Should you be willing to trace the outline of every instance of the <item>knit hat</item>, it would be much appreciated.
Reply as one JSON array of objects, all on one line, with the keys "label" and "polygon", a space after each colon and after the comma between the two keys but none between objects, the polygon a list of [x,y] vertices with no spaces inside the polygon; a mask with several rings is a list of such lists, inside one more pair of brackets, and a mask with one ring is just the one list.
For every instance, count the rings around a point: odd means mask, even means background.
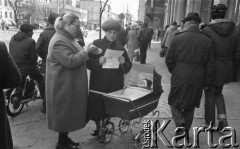
[{"label": "knit hat", "polygon": [[32,30],[36,28],[32,25],[30,24],[23,24],[22,26],[21,24],[20,31],[26,33],[34,31]]},{"label": "knit hat", "polygon": [[187,16],[183,21],[184,23],[191,20],[194,20],[200,23],[201,22],[201,18],[200,18],[198,13],[194,12],[190,13],[189,12]]},{"label": "knit hat", "polygon": [[103,22],[102,27],[103,30],[106,31],[111,30],[115,30],[119,31],[121,29],[121,25],[119,21],[111,18]]}]

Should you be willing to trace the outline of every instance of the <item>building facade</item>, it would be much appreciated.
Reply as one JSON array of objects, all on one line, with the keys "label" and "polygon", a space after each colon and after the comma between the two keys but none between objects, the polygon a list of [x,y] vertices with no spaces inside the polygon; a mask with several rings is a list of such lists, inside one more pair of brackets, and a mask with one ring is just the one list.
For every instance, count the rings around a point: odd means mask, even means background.
[{"label": "building facade", "polygon": [[3,21],[7,22],[5,23],[11,24],[13,22],[14,24],[14,14],[13,10],[8,3],[8,0],[0,0],[0,23]]},{"label": "building facade", "polygon": [[[87,0],[80,0],[80,8],[84,9],[88,11],[88,17],[87,15],[88,22],[87,22],[89,30],[90,29],[96,29],[100,24],[100,9],[103,8],[103,7],[105,3],[101,1]],[[107,19],[111,17],[112,13],[111,14],[111,9],[110,5],[107,4],[104,11],[103,10],[101,22],[103,22]]]},{"label": "building facade", "polygon": [[212,5],[221,3],[226,5],[228,8],[226,16],[226,18],[231,20],[237,23],[239,20],[239,0],[166,0],[165,19],[164,23],[165,25],[170,24],[174,21],[175,21],[179,24],[186,16],[189,12],[195,12],[199,13],[202,20],[202,22],[206,23],[206,24],[210,22],[211,21],[210,12],[210,8]]}]

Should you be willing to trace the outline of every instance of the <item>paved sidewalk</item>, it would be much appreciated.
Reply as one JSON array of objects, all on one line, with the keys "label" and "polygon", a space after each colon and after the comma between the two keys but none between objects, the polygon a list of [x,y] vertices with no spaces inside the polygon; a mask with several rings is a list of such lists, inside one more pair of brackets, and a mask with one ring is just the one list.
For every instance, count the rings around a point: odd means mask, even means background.
[{"label": "paved sidewalk", "polygon": [[[46,116],[40,113],[41,105],[41,101],[38,101],[29,103],[29,107],[24,107],[22,113],[14,118],[9,118],[11,126],[13,138],[14,145],[16,149],[54,149],[57,141],[58,134],[54,132],[47,129],[46,122]],[[160,119],[162,123],[163,119],[164,121],[171,120],[171,121],[164,131],[164,133],[169,141],[174,135],[174,131],[175,127],[168,104],[167,103],[167,99],[170,87],[170,78],[171,76],[167,70],[165,63],[165,58],[159,58],[160,44],[158,43],[152,43],[151,47],[152,48],[148,50],[147,63],[154,64],[156,71],[162,75],[162,84],[164,92],[160,98],[160,101],[157,109],[160,111]],[[116,130],[116,134],[111,141],[107,144],[102,144],[98,142],[96,138],[91,136],[90,133],[95,127],[94,123],[91,120],[84,129],[77,131],[73,133],[70,133],[70,137],[80,142],[80,149],[137,149],[141,148],[140,144],[135,143],[131,136],[130,131],[125,134],[121,134]],[[228,118],[229,125],[233,127],[236,131],[237,137],[236,139],[237,143],[240,143],[240,98],[240,83],[232,83],[224,86],[224,95],[226,102]],[[193,127],[197,127],[204,122],[204,99],[202,99],[201,106],[195,113],[195,118],[193,123]],[[210,148],[207,143],[207,133],[203,131],[200,135],[199,143],[201,149],[206,149]],[[218,133],[213,133],[213,142],[219,145],[218,141],[221,136],[223,136]],[[164,146],[160,139],[158,139],[158,148],[164,149],[169,147]],[[118,124],[119,118],[113,118],[112,120],[117,126]],[[190,134],[190,142],[193,142],[193,133],[191,129]],[[134,133],[140,132],[140,129],[134,128]],[[152,117],[150,114],[145,117],[146,120]],[[230,143],[230,138],[225,141]],[[223,148],[218,146],[217,148]],[[142,125],[138,127],[142,127]]]}]

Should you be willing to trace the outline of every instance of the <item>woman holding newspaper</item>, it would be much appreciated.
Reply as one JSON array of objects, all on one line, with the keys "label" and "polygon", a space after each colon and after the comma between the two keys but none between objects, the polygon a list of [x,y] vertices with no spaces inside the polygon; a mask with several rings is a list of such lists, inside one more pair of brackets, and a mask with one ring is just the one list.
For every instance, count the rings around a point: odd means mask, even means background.
[{"label": "woman holding newspaper", "polygon": [[[116,38],[118,33],[121,28],[121,25],[119,21],[112,19],[108,19],[102,24],[102,28],[105,32],[105,38],[96,40],[92,43],[94,47],[99,49],[97,53],[93,53],[89,55],[89,60],[87,64],[88,69],[91,71],[90,76],[90,90],[106,93],[108,93],[122,89],[124,86],[124,76],[131,68],[131,63],[129,59],[128,55],[124,47],[120,45],[116,42]],[[89,119],[95,121],[96,125],[96,129],[90,135],[97,136],[100,129],[100,122],[106,117],[104,103],[103,99],[97,94],[94,94],[90,92],[89,96],[88,113]]]}]

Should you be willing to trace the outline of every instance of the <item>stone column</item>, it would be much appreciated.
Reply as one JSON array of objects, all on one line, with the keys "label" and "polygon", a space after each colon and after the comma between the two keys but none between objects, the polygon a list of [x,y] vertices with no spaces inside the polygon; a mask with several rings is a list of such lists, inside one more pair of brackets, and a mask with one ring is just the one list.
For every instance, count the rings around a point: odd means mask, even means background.
[{"label": "stone column", "polygon": [[231,0],[227,1],[227,9],[228,7],[227,13],[225,18],[229,19],[233,21],[234,21],[234,17],[236,4],[236,0]]},{"label": "stone column", "polygon": [[175,14],[175,20],[179,25],[181,21],[185,18],[186,14],[186,10],[187,0],[177,0],[175,6],[175,11],[176,9]]},{"label": "stone column", "polygon": [[211,21],[210,18],[211,20],[210,9],[211,5],[212,7],[213,0],[202,0],[202,4],[200,16],[202,20],[202,22],[206,23],[207,24]]}]

